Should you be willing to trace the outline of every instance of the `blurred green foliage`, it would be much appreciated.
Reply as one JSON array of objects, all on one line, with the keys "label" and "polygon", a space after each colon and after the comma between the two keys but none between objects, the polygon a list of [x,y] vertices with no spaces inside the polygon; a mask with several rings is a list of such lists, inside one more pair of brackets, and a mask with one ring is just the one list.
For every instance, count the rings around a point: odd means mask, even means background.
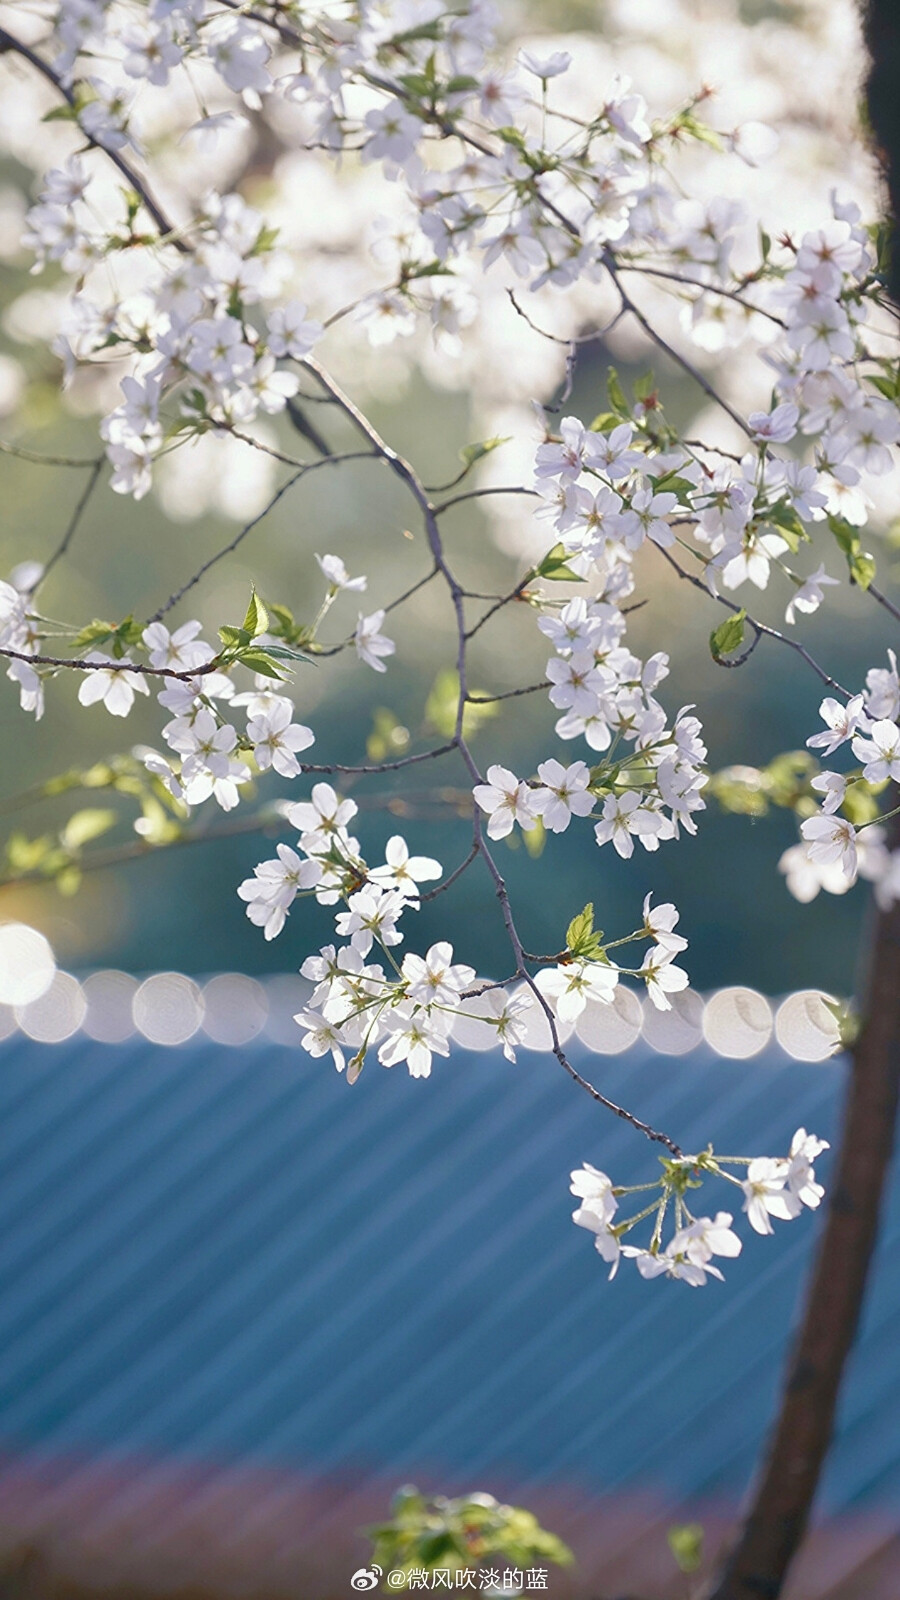
[{"label": "blurred green foliage", "polygon": [[490,1494],[475,1493],[453,1499],[441,1497],[427,1498],[412,1486],[403,1487],[393,1498],[391,1520],[368,1530],[373,1546],[373,1561],[387,1573],[392,1573],[391,1591],[400,1589],[395,1574],[442,1570],[450,1573],[469,1568],[495,1568],[499,1561],[520,1569],[570,1565],[574,1559],[571,1551],[558,1537],[542,1528],[533,1514],[523,1509],[501,1504]]}]

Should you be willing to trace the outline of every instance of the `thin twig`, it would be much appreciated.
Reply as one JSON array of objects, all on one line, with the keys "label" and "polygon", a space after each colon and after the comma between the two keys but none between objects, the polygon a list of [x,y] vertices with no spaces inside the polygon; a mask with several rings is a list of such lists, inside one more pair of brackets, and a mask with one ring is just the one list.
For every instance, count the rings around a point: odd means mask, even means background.
[{"label": "thin twig", "polygon": [[433,513],[437,518],[452,507],[469,500],[494,495],[523,495],[534,498],[539,498],[536,490],[521,486],[487,486],[470,490],[443,501],[433,508]]},{"label": "thin twig", "polygon": [[[798,640],[793,639],[774,628],[761,622],[745,613],[745,619],[748,625],[756,634],[770,637],[792,649],[804,660],[824,683],[848,700],[851,698],[850,692],[826,672]],[[701,579],[683,569],[667,549],[656,546],[678,576],[700,590],[707,597],[735,614],[744,608],[724,597],[712,592]],[[718,665],[727,666],[741,665],[755,647],[755,641],[748,651],[736,661],[720,661]]]},{"label": "thin twig", "polygon": [[373,459],[371,450],[326,457],[305,464],[283,483],[257,515],[241,528],[229,542],[204,562],[186,582],[147,620],[152,623],[158,621],[170,611],[205,575],[216,564],[234,551],[242,542],[269,514],[285,495],[302,477],[325,466],[335,465],[351,460]]},{"label": "thin twig", "polygon": [[473,863],[479,854],[479,847],[474,843],[465,860],[438,885],[433,889],[418,896],[420,902],[433,900],[450,888],[467,870],[469,866]]},{"label": "thin twig", "polygon": [[34,464],[79,469],[88,469],[96,464],[97,457],[83,458],[73,458],[37,452],[0,438],[0,453],[7,454]]},{"label": "thin twig", "polygon": [[868,586],[867,591],[874,599],[896,619],[900,621],[900,609],[881,591],[871,582]]},{"label": "thin twig", "polygon": [[736,302],[745,310],[762,316],[784,328],[788,325],[783,319],[773,312],[744,300],[740,292],[726,287],[704,282],[699,279],[683,276],[675,272],[647,265],[638,265],[622,260],[620,256],[617,260],[618,270],[632,272],[674,282],[678,284],[696,288]]},{"label": "thin twig", "polygon": [[619,278],[617,262],[610,251],[606,250],[601,258],[619,294],[623,308],[633,315],[650,339],[686,372],[708,397],[723,409],[741,430],[745,434],[752,439],[753,435],[748,423],[718,392],[702,372],[680,352],[663,338],[652,325],[644,313],[628,295]]},{"label": "thin twig", "polygon": [[494,703],[532,694],[546,690],[551,687],[550,681],[545,679],[538,683],[493,695],[486,695],[467,693],[466,702],[474,705]]},{"label": "thin twig", "polygon": [[101,456],[94,461],[87,483],[76,504],[62,538],[59,544],[46,563],[31,592],[34,596],[57,563],[64,557],[79,526],[82,518],[99,480],[100,474],[106,461],[106,456]]},{"label": "thin twig", "polygon": [[381,773],[396,771],[440,757],[456,749],[455,741],[451,741],[441,746],[383,763],[355,765],[347,765],[339,763],[321,764],[300,763],[300,770],[305,774],[377,775]]}]

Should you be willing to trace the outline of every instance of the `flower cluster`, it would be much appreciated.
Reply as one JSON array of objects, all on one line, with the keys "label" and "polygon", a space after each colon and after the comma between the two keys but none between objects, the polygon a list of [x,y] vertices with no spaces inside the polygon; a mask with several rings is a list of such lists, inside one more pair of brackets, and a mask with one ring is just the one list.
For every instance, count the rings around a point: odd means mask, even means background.
[{"label": "flower cluster", "polygon": [[[634,1260],[641,1277],[648,1279],[665,1275],[697,1288],[706,1284],[708,1277],[722,1278],[722,1271],[713,1264],[713,1257],[732,1258],[739,1256],[743,1243],[732,1227],[733,1213],[717,1212],[715,1216],[693,1216],[684,1197],[713,1175],[743,1190],[743,1210],[752,1229],[764,1235],[773,1233],[772,1219],[789,1220],[800,1216],[804,1206],[817,1209],[825,1191],[815,1178],[813,1162],[830,1145],[801,1128],[794,1135],[787,1158],[745,1158],[716,1156],[711,1148],[700,1155],[662,1160],[663,1174],[656,1183],[624,1188],[615,1186],[606,1174],[587,1163],[571,1175],[571,1192],[580,1200],[572,1221],[593,1233],[597,1251],[610,1266],[610,1278],[615,1276],[622,1256]],[[658,1192],[659,1197],[641,1207],[634,1216],[619,1217],[620,1200],[627,1195]],[[622,1243],[634,1226],[654,1217],[649,1247]],[[674,1213],[674,1231],[665,1246],[661,1239],[670,1204]],[[747,1176],[740,1180],[727,1168],[745,1166]]]},{"label": "flower cluster", "polygon": [[801,901],[811,901],[821,889],[839,894],[850,888],[860,876],[873,883],[877,902],[886,909],[900,897],[900,852],[887,848],[884,830],[878,825],[879,813],[876,797],[900,778],[900,683],[894,651],[888,651],[889,667],[869,670],[864,691],[843,702],[827,696],[819,706],[824,729],[808,738],[808,747],[826,759],[849,749],[858,764],[841,773],[827,766],[811,779],[811,786],[821,801],[820,808],[801,822],[802,843],[791,847],[783,854],[780,865],[792,894]]},{"label": "flower cluster", "polygon": [[[28,593],[14,584],[0,581],[0,647],[26,655],[34,655],[40,650],[40,637],[28,612]],[[38,671],[26,660],[10,658],[6,676],[18,685],[21,709],[34,715],[37,721],[42,717],[44,709],[44,695],[42,681]]]}]

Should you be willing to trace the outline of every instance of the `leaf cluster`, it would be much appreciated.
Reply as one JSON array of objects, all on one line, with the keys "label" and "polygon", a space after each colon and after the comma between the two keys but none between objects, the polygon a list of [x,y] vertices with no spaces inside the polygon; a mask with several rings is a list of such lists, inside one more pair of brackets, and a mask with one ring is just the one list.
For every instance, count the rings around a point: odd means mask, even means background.
[{"label": "leaf cluster", "polygon": [[367,1530],[373,1542],[373,1560],[386,1571],[410,1573],[415,1569],[455,1571],[487,1561],[504,1560],[520,1568],[548,1563],[567,1567],[574,1560],[571,1550],[555,1535],[542,1528],[532,1512],[500,1503],[490,1494],[475,1493],[452,1499],[441,1497],[428,1498],[411,1485],[400,1490],[393,1499],[391,1520]]}]

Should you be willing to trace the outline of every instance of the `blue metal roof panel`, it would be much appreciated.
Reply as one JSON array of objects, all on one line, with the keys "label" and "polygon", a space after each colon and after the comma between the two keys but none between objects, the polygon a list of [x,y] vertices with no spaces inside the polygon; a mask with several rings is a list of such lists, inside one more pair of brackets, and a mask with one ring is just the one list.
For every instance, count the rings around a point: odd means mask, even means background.
[{"label": "blue metal roof panel", "polygon": [[[648,1284],[625,1270],[611,1286],[587,1238],[570,1224],[567,1171],[587,1158],[629,1183],[653,1173],[655,1152],[630,1129],[593,1106],[545,1057],[452,1056],[426,1084],[371,1066],[352,1090],[326,1064],[260,1041],[236,1051],[200,1041],[169,1051],[143,1043],[101,1047],[83,1039],[48,1048],[19,1039],[0,1048],[0,1443],[44,1452],[144,1454],[193,1462],[247,1461],[319,1472],[370,1470],[398,1480],[425,1466],[473,1481],[500,1473],[526,1483],[579,1482],[596,1492],[652,1484],[684,1497],[743,1486],[773,1402],[788,1324],[815,1229],[810,1215],[766,1241],[751,1237],[722,1284],[696,1294],[675,1283]],[[787,1062],[776,1050],[747,1063],[723,1062],[703,1050],[672,1062],[639,1049],[590,1063],[604,1090],[695,1148],[708,1140],[749,1153],[780,1149],[800,1122],[827,1136],[834,1129],[841,1067]],[[900,1301],[894,1250],[900,1230],[900,1197],[895,1193],[861,1352],[855,1361],[827,1490],[831,1506],[900,1503],[900,1432],[895,1351]]]}]

